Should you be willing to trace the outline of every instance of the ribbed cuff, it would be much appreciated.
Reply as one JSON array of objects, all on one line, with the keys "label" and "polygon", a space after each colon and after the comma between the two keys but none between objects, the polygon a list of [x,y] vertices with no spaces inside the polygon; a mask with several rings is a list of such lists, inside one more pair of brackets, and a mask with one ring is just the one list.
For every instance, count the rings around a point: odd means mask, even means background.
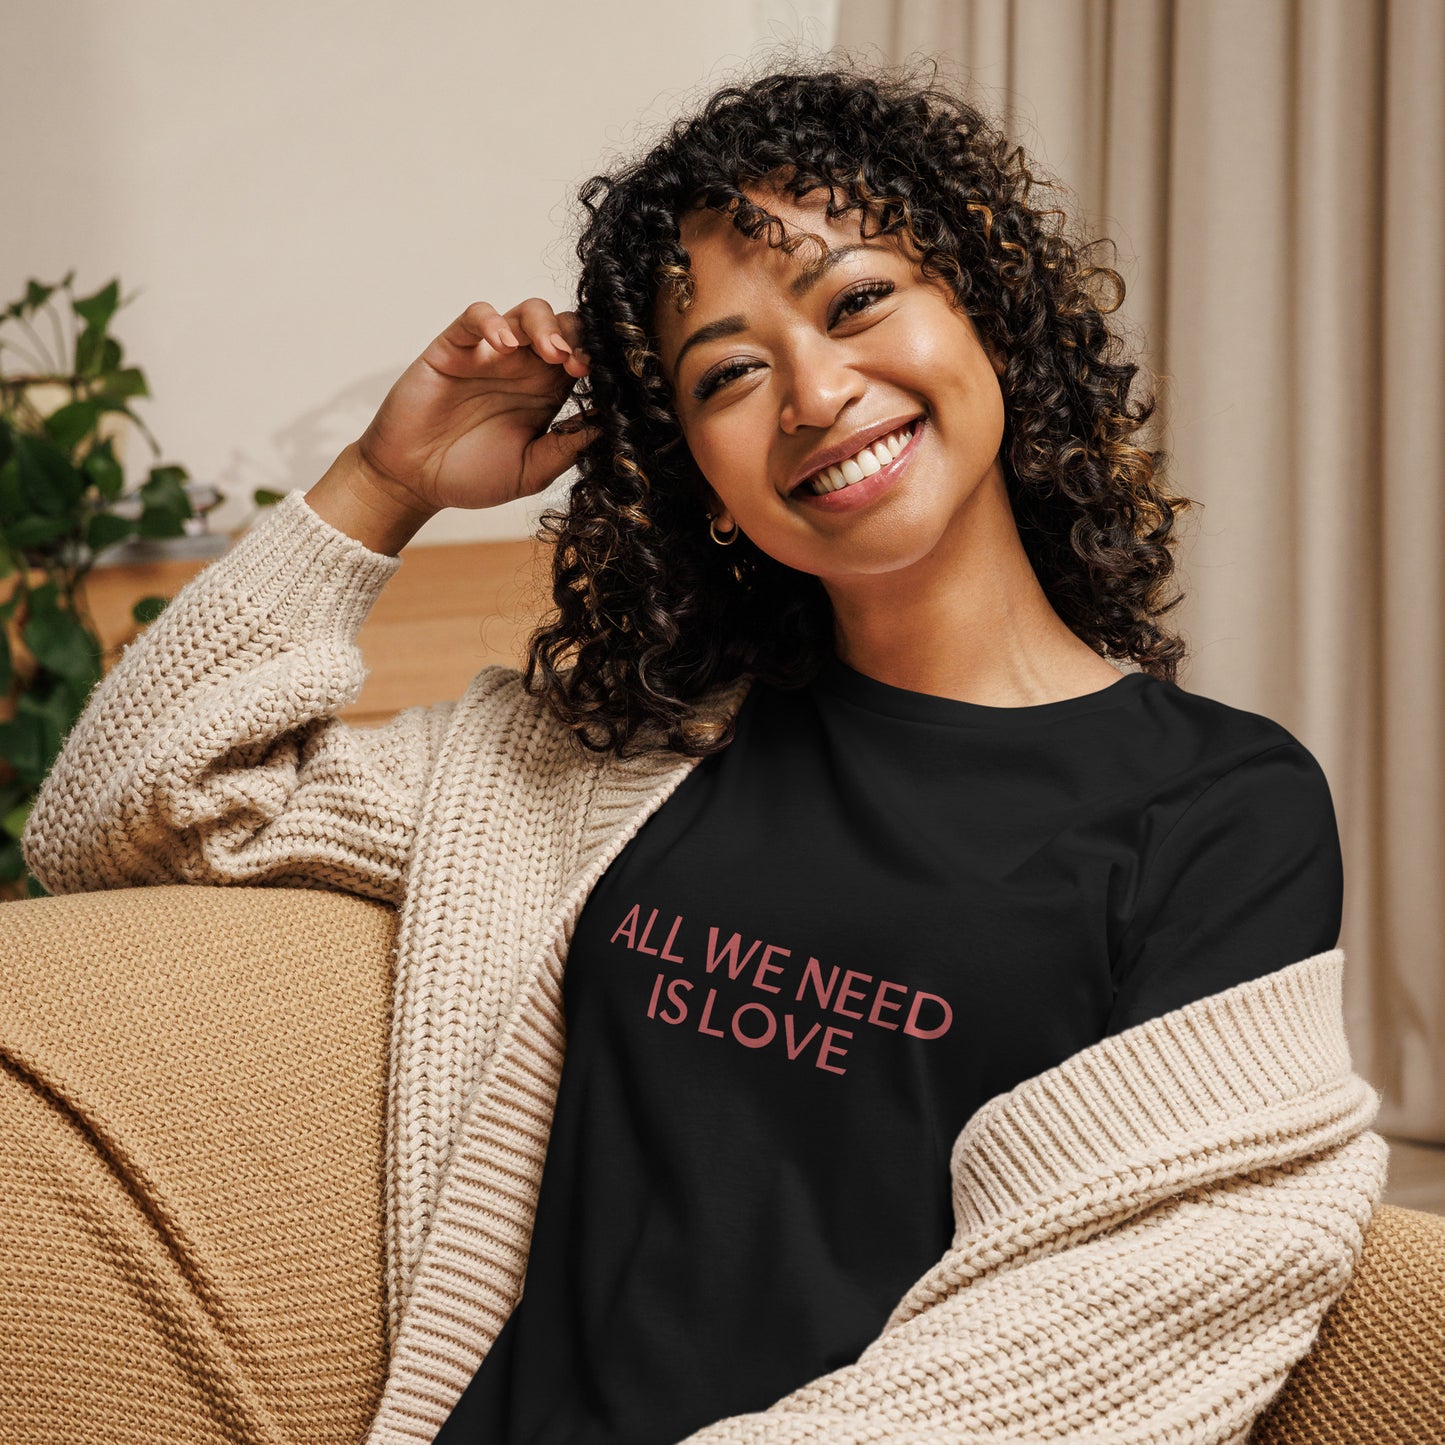
[{"label": "ribbed cuff", "polygon": [[354,638],[384,587],[402,566],[403,558],[376,552],[322,518],[305,500],[302,491],[290,491],[235,540],[228,552],[213,565],[214,580],[227,583],[252,606],[261,601],[284,618],[296,635],[307,638],[333,636],[340,630]]},{"label": "ribbed cuff", "polygon": [[1279,1111],[1282,1134],[1289,1133],[1289,1112],[1297,1101],[1339,1089],[1343,1111],[1358,1112],[1357,1089],[1350,1089],[1351,1063],[1342,1012],[1343,949],[1335,948],[1193,1002],[1111,1036],[985,1103],[969,1120],[955,1142],[951,1157],[964,1227],[973,1229],[1120,1159],[1153,1157],[1159,1149],[1260,1112]]}]

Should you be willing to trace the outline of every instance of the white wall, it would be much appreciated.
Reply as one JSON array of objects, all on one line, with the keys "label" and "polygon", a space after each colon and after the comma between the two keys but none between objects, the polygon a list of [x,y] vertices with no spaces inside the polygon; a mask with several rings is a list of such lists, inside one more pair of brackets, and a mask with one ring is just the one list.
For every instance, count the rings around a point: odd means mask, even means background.
[{"label": "white wall", "polygon": [[[28,277],[53,283],[74,266],[79,296],[119,276],[125,305],[112,324],[130,363],[143,367],[154,396],[134,404],[171,461],[227,493],[211,524],[226,531],[250,518],[252,489],[308,487],[363,429],[395,378],[464,307],[482,298],[504,309],[535,293],[568,306],[574,274],[571,197],[577,183],[644,140],[748,59],[786,45],[826,50],[834,36],[836,0],[698,4],[667,0],[552,0],[520,6],[461,0],[218,3],[214,0],[10,0],[0,7],[0,121],[6,202],[0,233],[0,305],[21,296]],[[558,502],[571,474],[542,495],[488,511],[445,511],[418,533],[418,543],[529,536],[542,509]],[[134,428],[124,455],[129,486],[138,485],[156,459]]]}]

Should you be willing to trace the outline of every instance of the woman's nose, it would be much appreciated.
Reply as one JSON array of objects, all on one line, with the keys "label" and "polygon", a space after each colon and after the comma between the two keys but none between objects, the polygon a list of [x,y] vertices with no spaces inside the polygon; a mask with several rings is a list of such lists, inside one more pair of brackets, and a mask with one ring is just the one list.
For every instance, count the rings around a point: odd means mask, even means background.
[{"label": "woman's nose", "polygon": [[799,346],[784,369],[785,390],[779,418],[780,429],[790,433],[805,427],[824,429],[830,427],[843,409],[862,394],[864,383],[837,342],[821,339],[813,344]]}]

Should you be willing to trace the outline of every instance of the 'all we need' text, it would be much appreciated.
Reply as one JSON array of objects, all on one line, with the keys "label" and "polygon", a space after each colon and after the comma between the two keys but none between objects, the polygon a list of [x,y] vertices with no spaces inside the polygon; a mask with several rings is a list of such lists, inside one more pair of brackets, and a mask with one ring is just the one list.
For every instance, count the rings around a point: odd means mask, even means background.
[{"label": "'all we need' text", "polygon": [[[923,1040],[939,1039],[952,1027],[953,1009],[944,997],[851,968],[824,965],[813,955],[799,969],[790,949],[755,939],[744,951],[741,935],[735,932],[723,943],[717,926],[709,926],[702,964],[704,978],[656,972],[646,1007],[646,1017],[671,1026],[689,1025],[701,1035],[730,1040],[747,1048],[783,1050],[789,1060],[809,1062],[819,1069],[843,1075],[852,1029],[829,1021],[829,1016],[845,1018]],[[686,967],[687,955],[678,949],[684,916],[674,914],[665,939],[657,942],[659,910],[654,907],[643,922],[641,905],[633,905],[608,941],[668,964]],[[775,996],[771,999],[737,998],[738,987]],[[708,978],[737,986],[720,999],[720,988]]]}]

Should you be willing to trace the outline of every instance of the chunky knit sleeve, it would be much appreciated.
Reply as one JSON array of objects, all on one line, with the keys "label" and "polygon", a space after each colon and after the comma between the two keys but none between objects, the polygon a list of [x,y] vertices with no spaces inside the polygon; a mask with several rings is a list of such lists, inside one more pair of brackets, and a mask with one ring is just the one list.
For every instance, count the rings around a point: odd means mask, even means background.
[{"label": "chunky knit sleeve", "polygon": [[293,491],[242,534],[228,551],[186,584],[97,684],[37,795],[21,841],[26,864],[51,894],[160,883],[267,884],[330,888],[399,904],[426,783],[455,703],[408,707],[380,728],[354,728],[333,715],[358,697],[367,672],[355,638],[385,584],[403,559],[374,552],[322,518]]},{"label": "chunky knit sleeve", "polygon": [[857,1360],[804,1385],[764,1410],[723,1419],[687,1437],[686,1445],[791,1445],[795,1442],[967,1445],[1068,1440],[1076,1445],[1242,1445],[1349,1281],[1385,1181],[1388,1145],[1367,1127],[1380,1107],[1377,1091],[1350,1069],[1338,998],[1342,951],[1334,950],[1131,1028],[986,1104],[965,1127],[953,1149],[956,1232],[951,1249],[913,1285]]}]

